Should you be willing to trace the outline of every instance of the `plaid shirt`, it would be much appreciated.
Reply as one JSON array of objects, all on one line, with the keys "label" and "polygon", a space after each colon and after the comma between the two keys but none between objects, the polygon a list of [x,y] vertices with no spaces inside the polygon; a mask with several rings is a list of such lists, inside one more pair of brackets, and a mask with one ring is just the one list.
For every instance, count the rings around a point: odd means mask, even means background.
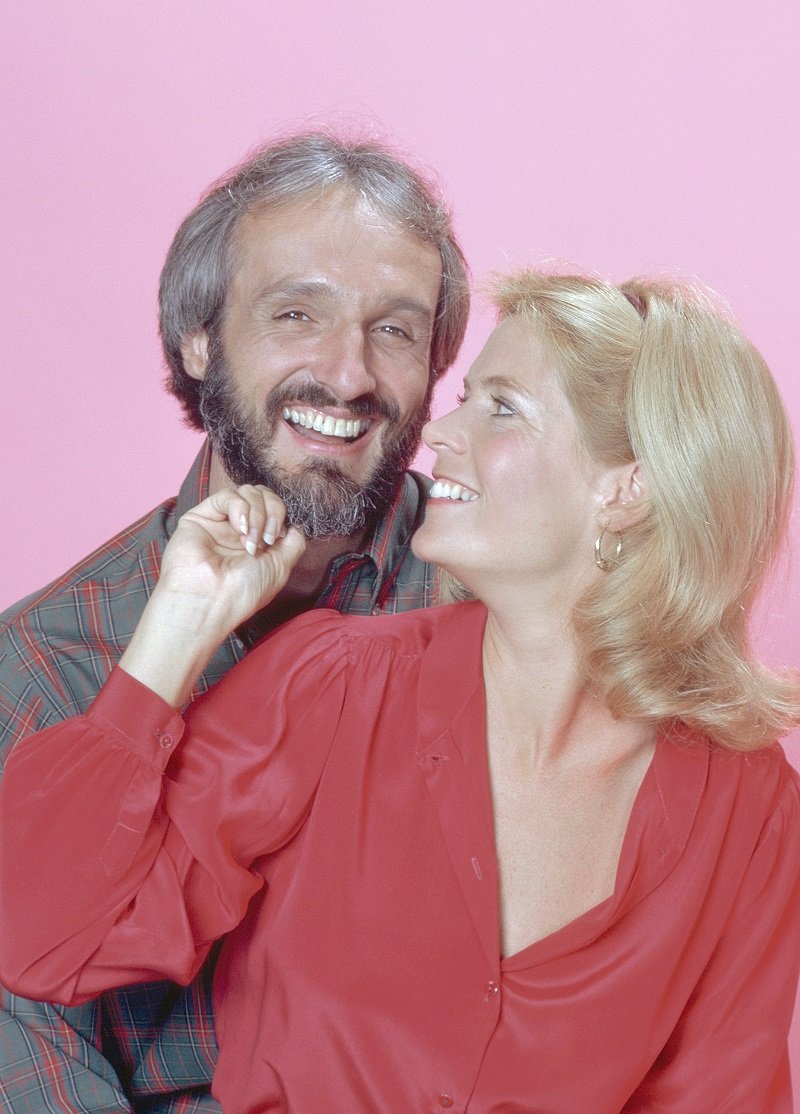
[{"label": "plaid shirt", "polygon": [[[216,1052],[210,994],[213,957],[185,991],[168,983],[153,983],[111,992],[83,1006],[68,1008],[27,1001],[0,989],[0,1107],[18,1114],[130,1111],[170,1114],[220,1110],[208,1089]],[[211,454],[206,443],[178,494],[129,527],[42,591],[20,602],[0,617],[0,767],[16,740],[84,710],[99,690],[129,640],[157,578],[162,553],[181,515],[207,495]],[[408,543],[424,508],[424,480],[410,472],[398,497],[362,552],[342,555],[331,563],[328,582],[315,605],[358,614],[401,611],[436,604],[440,590],[435,569],[414,559]],[[269,625],[267,612],[228,638],[206,669],[194,695],[204,691],[238,661]]]}]

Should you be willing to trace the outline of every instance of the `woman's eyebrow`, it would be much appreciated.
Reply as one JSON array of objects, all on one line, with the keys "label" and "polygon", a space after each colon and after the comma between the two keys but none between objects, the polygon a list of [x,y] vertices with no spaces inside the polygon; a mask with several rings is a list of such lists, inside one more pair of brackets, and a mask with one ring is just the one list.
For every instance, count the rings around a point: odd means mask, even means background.
[{"label": "woman's eyebrow", "polygon": [[523,396],[533,401],[534,397],[531,392],[515,379],[504,376],[494,375],[482,380],[482,386],[491,390],[503,390],[510,391]]}]

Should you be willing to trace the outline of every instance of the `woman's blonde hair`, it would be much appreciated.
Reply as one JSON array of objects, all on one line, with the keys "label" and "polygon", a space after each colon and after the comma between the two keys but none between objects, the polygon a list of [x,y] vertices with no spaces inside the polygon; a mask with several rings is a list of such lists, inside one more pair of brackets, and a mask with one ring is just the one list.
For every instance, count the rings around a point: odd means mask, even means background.
[{"label": "woman's blonde hair", "polygon": [[793,475],[792,435],[778,391],[766,364],[739,329],[697,287],[636,279],[617,287],[592,277],[548,274],[530,270],[496,280],[491,292],[501,314],[528,320],[545,347],[593,458],[610,466],[638,460],[645,478],[646,496],[641,520],[625,532],[621,556],[578,602],[573,618],[591,683],[615,715],[665,722],[681,720],[729,748],[748,749],[763,746],[800,725],[800,679],[797,674],[772,672],[754,659],[749,643],[749,622],[754,601],[785,540],[791,506]]}]

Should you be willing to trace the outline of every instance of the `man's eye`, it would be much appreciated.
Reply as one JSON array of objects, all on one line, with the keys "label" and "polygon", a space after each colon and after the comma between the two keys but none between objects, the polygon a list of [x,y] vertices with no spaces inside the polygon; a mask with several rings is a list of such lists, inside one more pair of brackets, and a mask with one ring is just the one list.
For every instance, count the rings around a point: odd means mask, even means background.
[{"label": "man's eye", "polygon": [[307,321],[311,320],[308,314],[303,311],[291,309],[277,315],[278,319],[285,319],[301,321]]},{"label": "man's eye", "polygon": [[376,331],[382,335],[394,339],[409,341],[413,339],[404,329],[396,325],[389,324],[385,324],[378,327]]}]

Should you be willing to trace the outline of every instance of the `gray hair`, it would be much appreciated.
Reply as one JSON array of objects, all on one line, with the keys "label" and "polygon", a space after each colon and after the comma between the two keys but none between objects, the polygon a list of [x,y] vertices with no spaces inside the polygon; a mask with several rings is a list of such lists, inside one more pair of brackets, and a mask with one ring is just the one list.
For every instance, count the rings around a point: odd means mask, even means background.
[{"label": "gray hair", "polygon": [[381,216],[440,252],[442,277],[431,343],[431,375],[440,376],[455,360],[465,332],[469,308],[469,282],[465,259],[453,232],[449,212],[426,180],[385,148],[370,142],[353,142],[319,132],[298,135],[264,147],[215,183],[181,224],[170,247],[161,276],[159,294],[161,340],[168,369],[167,386],[183,405],[188,425],[204,429],[199,407],[199,383],[185,372],[181,350],[183,341],[201,329],[214,336],[220,328],[230,274],[231,248],[237,226],[246,213],[256,207],[284,205],[337,185],[359,193]]}]

